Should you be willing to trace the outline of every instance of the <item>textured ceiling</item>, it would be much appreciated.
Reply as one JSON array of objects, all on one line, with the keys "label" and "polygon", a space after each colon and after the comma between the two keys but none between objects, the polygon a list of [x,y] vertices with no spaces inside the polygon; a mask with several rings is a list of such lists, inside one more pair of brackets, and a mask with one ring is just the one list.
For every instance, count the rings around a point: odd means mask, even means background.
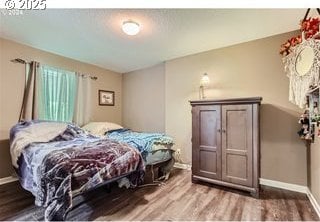
[{"label": "textured ceiling", "polygon": [[[147,67],[171,59],[252,40],[286,32],[298,29],[300,20],[304,15],[306,9],[152,9],[131,10],[117,9],[49,9],[44,11],[24,11],[23,15],[13,16],[0,14],[0,36],[21,43],[50,52],[92,64],[122,73]],[[127,36],[121,30],[122,21],[132,19],[142,24],[142,31],[136,36]]]}]

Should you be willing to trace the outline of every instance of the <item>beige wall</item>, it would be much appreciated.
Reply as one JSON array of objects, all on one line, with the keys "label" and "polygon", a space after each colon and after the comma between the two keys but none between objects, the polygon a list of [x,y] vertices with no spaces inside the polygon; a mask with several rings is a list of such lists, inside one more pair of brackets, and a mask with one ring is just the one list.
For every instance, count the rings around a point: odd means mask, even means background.
[{"label": "beige wall", "polygon": [[297,121],[301,111],[288,101],[288,79],[285,74],[279,53],[279,48],[281,44],[296,33],[288,33],[275,36],[202,53],[172,60],[166,62],[165,75],[166,96],[165,101],[165,119],[166,133],[173,136],[176,143],[176,148],[182,149],[182,160],[187,163],[191,163],[191,107],[188,100],[198,99],[199,80],[204,72],[208,73],[211,81],[210,87],[206,91],[209,98],[225,98],[263,96],[263,104],[261,108],[261,168],[262,178],[302,185],[307,185],[307,176],[306,149],[303,142],[299,138],[297,134],[299,126]]},{"label": "beige wall", "polygon": [[[320,137],[315,136],[315,142],[311,144],[309,155],[309,166],[308,164],[309,172],[309,181],[308,186],[319,205],[320,205]],[[316,132],[318,132],[318,129],[316,129]]]},{"label": "beige wall", "polygon": [[164,100],[165,94],[164,89],[165,91],[164,81],[165,69],[164,63],[152,67],[124,74],[123,75],[123,125],[134,130],[149,132],[165,132],[164,120],[165,116],[165,104]]},{"label": "beige wall", "polygon": [[[92,121],[111,121],[122,125],[122,118],[121,114],[122,104],[122,75],[108,70],[50,53],[33,48],[0,38],[0,178],[5,177],[10,175],[12,171],[11,160],[9,153],[9,146],[8,137],[10,128],[17,122],[22,99],[24,83],[24,67],[23,65],[10,62],[11,59],[18,58],[22,58],[28,60],[35,60],[41,63],[65,69],[93,75],[98,77],[98,81],[93,81],[92,94]],[[115,106],[98,106],[98,89],[102,89],[115,91]]]},{"label": "beige wall", "polygon": [[[299,128],[297,121],[301,111],[294,105],[288,102],[288,79],[284,73],[281,58],[278,52],[280,44],[296,33],[289,33],[280,35],[185,57],[168,61],[164,64],[154,67],[125,74],[123,80],[123,122],[125,126],[142,131],[160,131],[164,129],[167,134],[172,135],[175,139],[176,147],[181,149],[184,162],[190,163],[191,157],[191,108],[188,101],[194,99],[198,99],[198,89],[200,77],[204,72],[208,73],[211,80],[210,88],[206,92],[210,98],[225,98],[251,96],[263,96],[261,123],[261,166],[262,177],[268,179],[303,185],[307,185],[307,173],[306,148],[296,135]],[[95,83],[95,91],[99,88],[111,89],[116,91],[116,107],[97,107],[97,97],[93,98],[95,120],[106,120],[121,123],[121,75],[89,65],[4,40],[1,40],[0,106],[0,177],[6,176],[9,171],[3,170],[9,165],[8,144],[7,136],[8,130],[16,121],[20,107],[23,85],[23,66],[9,63],[10,59],[18,57],[37,60],[44,63],[68,69],[97,75],[100,79]],[[161,72],[165,77],[164,81]]]}]

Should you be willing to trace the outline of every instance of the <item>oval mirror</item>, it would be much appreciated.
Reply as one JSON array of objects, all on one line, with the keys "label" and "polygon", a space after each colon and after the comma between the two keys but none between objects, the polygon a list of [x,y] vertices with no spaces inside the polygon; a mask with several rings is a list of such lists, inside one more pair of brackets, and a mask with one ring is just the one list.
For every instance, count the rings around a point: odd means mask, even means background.
[{"label": "oval mirror", "polygon": [[296,58],[295,63],[295,67],[297,72],[299,76],[303,76],[308,73],[312,66],[314,61],[314,52],[312,48],[308,46],[303,49],[302,49]]}]

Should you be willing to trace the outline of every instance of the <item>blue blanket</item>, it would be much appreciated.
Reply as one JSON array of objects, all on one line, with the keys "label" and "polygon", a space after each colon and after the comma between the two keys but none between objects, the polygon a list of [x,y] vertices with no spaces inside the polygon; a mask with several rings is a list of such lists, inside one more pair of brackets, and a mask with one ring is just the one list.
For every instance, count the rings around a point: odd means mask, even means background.
[{"label": "blue blanket", "polygon": [[142,153],[147,153],[152,151],[152,147],[153,145],[158,143],[160,144],[173,145],[173,140],[172,138],[161,133],[147,133],[135,132],[128,129],[120,129],[118,130],[110,131],[106,133],[106,134],[108,138],[113,139],[117,141],[126,143],[136,148]]}]

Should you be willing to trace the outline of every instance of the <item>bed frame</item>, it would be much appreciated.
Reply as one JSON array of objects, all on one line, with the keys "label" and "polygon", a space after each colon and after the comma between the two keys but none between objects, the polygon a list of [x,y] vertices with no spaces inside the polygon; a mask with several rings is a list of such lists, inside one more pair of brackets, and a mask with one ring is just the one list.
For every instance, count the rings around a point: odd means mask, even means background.
[{"label": "bed frame", "polygon": [[[161,172],[161,167],[166,166],[170,161],[174,161],[173,157],[168,160],[161,162],[160,162],[153,164],[146,165],[146,175],[144,184],[147,183],[151,185],[153,183],[155,184],[160,182],[156,179],[158,179],[163,176],[163,172]],[[132,171],[132,172],[122,175],[119,177],[113,178],[87,190],[83,191],[77,190],[73,191],[73,198],[74,198],[85,193],[92,191],[100,187],[101,187],[105,186],[107,192],[111,192],[111,184],[122,178],[126,177],[133,173],[135,173],[138,171]],[[62,221],[64,221],[67,217],[68,213],[74,209],[72,208],[67,211],[65,215],[60,218],[58,214],[55,220]],[[149,183],[148,178],[148,174],[151,174],[151,178],[150,176],[151,181]]]}]

